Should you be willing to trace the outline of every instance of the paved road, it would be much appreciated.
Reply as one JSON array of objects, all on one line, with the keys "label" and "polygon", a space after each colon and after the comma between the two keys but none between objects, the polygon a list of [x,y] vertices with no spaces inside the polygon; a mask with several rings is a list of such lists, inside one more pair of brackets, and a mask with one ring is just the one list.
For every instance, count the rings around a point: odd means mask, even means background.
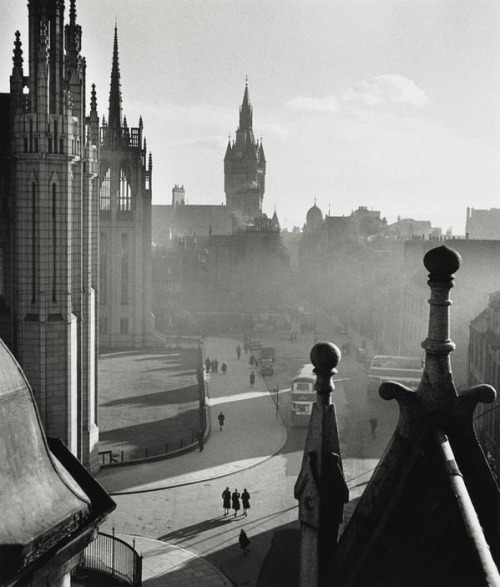
[{"label": "paved road", "polygon": [[[248,356],[236,360],[235,341],[209,337],[205,342],[206,355],[228,363],[228,373],[209,374],[207,378],[210,397],[210,419],[212,430],[203,452],[194,452],[175,459],[102,471],[97,478],[113,495],[119,506],[104,527],[105,532],[113,526],[119,534],[141,537],[138,548],[146,548],[146,558],[157,574],[148,577],[146,587],[168,584],[201,586],[226,584],[229,576],[234,585],[268,587],[294,586],[293,579],[297,574],[297,557],[289,550],[297,547],[297,505],[293,495],[293,489],[302,458],[306,429],[289,429],[288,439],[281,418],[277,418],[274,402],[258,373],[254,387],[250,386]],[[360,494],[377,459],[371,458],[358,459],[354,454],[343,460],[346,476],[352,488],[351,499]],[[241,490],[246,487],[252,495],[249,516],[223,517],[221,494],[226,486]],[[345,392],[344,381],[336,383],[335,399],[341,428],[349,445],[356,436],[349,425],[349,416],[354,408]],[[238,546],[238,535],[243,527],[251,540],[250,554],[244,557]],[[198,556],[198,572],[207,578],[197,583],[189,573],[192,558]],[[221,433],[216,418],[221,409],[226,417],[226,423]],[[289,575],[282,573],[283,583],[277,583],[276,568],[285,566]],[[280,409],[287,409],[287,391],[280,401]],[[188,559],[179,559],[179,547]]]}]

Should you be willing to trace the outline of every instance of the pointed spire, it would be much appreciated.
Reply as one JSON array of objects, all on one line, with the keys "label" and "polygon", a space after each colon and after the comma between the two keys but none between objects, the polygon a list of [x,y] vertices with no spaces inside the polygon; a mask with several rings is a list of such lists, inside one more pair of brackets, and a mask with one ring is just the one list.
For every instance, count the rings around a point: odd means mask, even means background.
[{"label": "pointed spire", "polygon": [[248,86],[248,78],[247,76],[242,106],[240,108],[240,117],[239,130],[252,130],[252,125],[253,109],[250,102]]},{"label": "pointed spire", "polygon": [[122,114],[121,99],[120,76],[118,52],[118,37],[117,26],[115,22],[113,54],[109,103],[109,128],[120,129],[121,127]]},{"label": "pointed spire", "polygon": [[230,158],[232,150],[230,137],[229,139],[225,155],[224,160],[226,160]]},{"label": "pointed spire", "polygon": [[259,161],[266,163],[266,160],[263,147],[262,138],[261,138],[259,150]]},{"label": "pointed spire", "polygon": [[20,32],[16,30],[15,37],[14,47],[13,54],[14,52],[13,60],[14,70],[17,70],[23,76],[23,58],[22,43],[20,39]]}]

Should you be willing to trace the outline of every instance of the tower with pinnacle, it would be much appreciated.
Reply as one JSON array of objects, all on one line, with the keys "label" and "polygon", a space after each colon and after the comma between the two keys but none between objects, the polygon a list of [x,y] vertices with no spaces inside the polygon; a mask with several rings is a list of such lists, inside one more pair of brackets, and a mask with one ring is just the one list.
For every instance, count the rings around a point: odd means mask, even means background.
[{"label": "tower with pinnacle", "polygon": [[152,315],[151,252],[152,154],[148,155],[146,139],[143,135],[143,121],[139,119],[138,127],[129,128],[126,117],[122,115],[122,107],[117,28],[115,24],[109,103],[108,120],[103,119],[99,134],[100,156],[99,189],[100,246],[99,257],[100,287],[99,291],[100,313],[100,347],[106,349],[141,348],[151,341],[153,329]]},{"label": "tower with pinnacle", "polygon": [[246,82],[243,100],[239,114],[239,126],[236,132],[236,137],[234,141],[229,140],[224,159],[225,187],[226,203],[229,209],[239,220],[243,222],[262,216],[262,203],[265,187],[266,161],[262,141],[255,141],[253,129],[253,109],[249,97],[248,82]]},{"label": "tower with pinnacle", "polygon": [[33,389],[46,435],[61,438],[71,451],[90,469],[98,468],[98,456],[96,340],[97,300],[98,153],[95,110],[87,118],[85,87],[86,64],[81,52],[82,31],[76,20],[76,1],[69,2],[69,23],[65,24],[65,2],[60,0],[29,0],[29,50],[24,52],[19,32],[15,36],[12,74],[10,78],[10,94],[2,96],[0,113],[2,133],[0,184],[0,333],[19,361]]}]

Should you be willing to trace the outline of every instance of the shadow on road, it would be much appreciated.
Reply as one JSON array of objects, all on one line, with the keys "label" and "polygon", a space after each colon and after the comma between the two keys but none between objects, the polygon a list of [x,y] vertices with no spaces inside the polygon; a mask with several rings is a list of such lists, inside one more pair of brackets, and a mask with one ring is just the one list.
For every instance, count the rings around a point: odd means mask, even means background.
[{"label": "shadow on road", "polygon": [[226,516],[221,515],[221,516],[204,521],[200,523],[185,527],[175,531],[171,532],[159,537],[158,540],[170,542],[180,543],[206,531],[231,523],[232,519],[231,515]]}]

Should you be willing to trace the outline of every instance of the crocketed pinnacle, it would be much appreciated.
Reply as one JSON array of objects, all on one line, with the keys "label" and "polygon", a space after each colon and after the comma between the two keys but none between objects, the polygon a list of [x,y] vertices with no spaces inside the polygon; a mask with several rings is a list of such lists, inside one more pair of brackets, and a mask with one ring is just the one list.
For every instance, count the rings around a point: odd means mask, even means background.
[{"label": "crocketed pinnacle", "polygon": [[113,51],[109,104],[109,109],[108,124],[110,128],[117,129],[121,129],[121,116],[122,112],[121,101],[120,72],[119,68],[118,45],[118,38],[117,25],[115,24],[114,42]]}]

